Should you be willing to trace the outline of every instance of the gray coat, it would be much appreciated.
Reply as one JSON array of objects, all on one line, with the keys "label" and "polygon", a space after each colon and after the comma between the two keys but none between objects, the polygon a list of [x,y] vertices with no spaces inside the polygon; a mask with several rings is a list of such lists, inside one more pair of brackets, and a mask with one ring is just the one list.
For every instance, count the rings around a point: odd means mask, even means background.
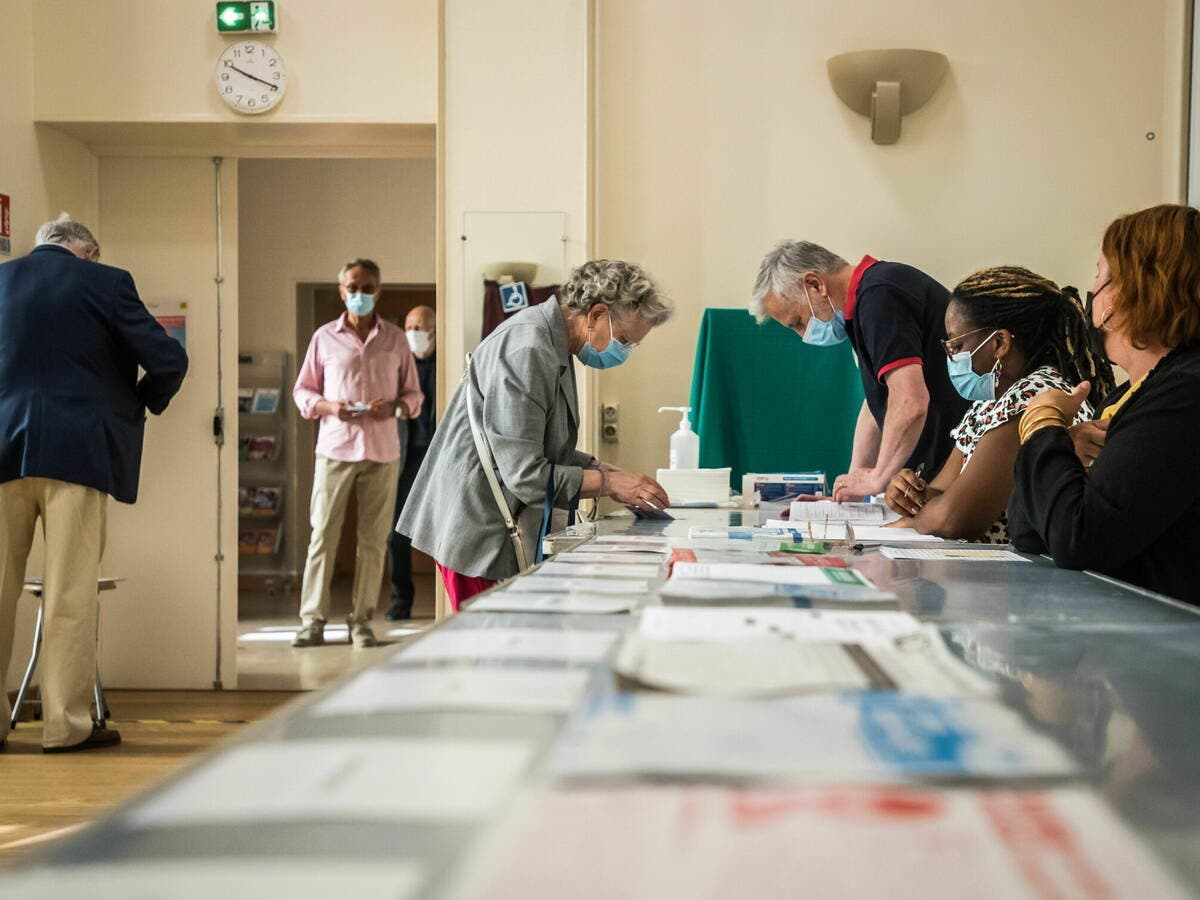
[{"label": "gray coat", "polygon": [[578,403],[572,356],[569,351],[563,311],[554,298],[505,320],[476,350],[465,380],[459,383],[433,440],[395,530],[410,537],[414,547],[432,556],[438,563],[463,575],[499,580],[518,574],[516,555],[489,487],[472,438],[465,404],[470,402],[495,459],[499,481],[522,534],[529,560],[534,558],[550,467],[554,463],[554,506],[565,507],[580,491],[583,469],[593,462],[592,457],[575,449],[578,429]]}]

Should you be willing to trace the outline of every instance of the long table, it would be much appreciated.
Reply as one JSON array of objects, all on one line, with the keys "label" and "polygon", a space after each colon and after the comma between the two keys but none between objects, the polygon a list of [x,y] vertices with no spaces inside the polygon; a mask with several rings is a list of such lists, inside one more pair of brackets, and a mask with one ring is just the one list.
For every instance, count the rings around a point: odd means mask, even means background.
[{"label": "long table", "polygon": [[[28,898],[86,892],[89,896],[243,896],[305,896],[296,883],[323,897],[337,884],[347,896],[446,896],[483,834],[504,820],[523,796],[549,783],[544,764],[568,718],[563,713],[414,710],[367,714],[329,709],[330,698],[356,675],[292,704],[0,881],[0,895]],[[881,588],[896,593],[899,607],[934,625],[965,662],[1005,682],[1004,701],[1084,762],[1079,782],[1100,796],[1183,886],[1200,894],[1200,617],[1189,607],[1093,574],[1061,570],[1044,558],[1024,563],[890,560],[871,549],[849,553],[846,560]],[[260,747],[263,778],[276,777],[272,763],[300,745],[325,747],[348,741],[402,755],[355,815],[321,816],[319,796],[296,800],[319,809],[290,816],[221,813],[238,799],[215,791],[202,816],[149,817],[143,814],[163,798],[204,780],[234,754]],[[449,810],[464,799],[457,796],[441,809],[436,787],[455,763],[446,746],[524,747],[512,788],[480,812]],[[443,621],[379,666],[405,665],[431,633],[518,627],[562,635],[566,631],[624,632],[636,624],[636,614],[612,616],[472,613],[468,610]],[[757,513],[698,510],[684,513],[666,527],[619,517],[599,522],[601,533],[684,535],[691,524],[755,525]],[[536,664],[563,673],[587,671],[587,702],[620,690],[609,663]],[[397,792],[424,797],[425,811],[395,812]],[[491,668],[518,670],[534,664],[512,660],[486,663]],[[585,885],[563,885],[562,896],[587,896]],[[606,834],[587,834],[588,822],[580,822],[585,837],[603,846]],[[156,890],[140,893],[148,873],[158,878]],[[371,893],[390,881],[395,892]],[[943,865],[956,865],[951,852]]]}]

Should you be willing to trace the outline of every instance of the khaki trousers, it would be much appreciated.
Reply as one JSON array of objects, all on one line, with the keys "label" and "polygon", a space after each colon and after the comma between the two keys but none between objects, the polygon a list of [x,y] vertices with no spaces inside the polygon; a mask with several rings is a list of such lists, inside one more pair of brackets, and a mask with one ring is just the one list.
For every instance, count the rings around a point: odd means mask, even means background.
[{"label": "khaki trousers", "polygon": [[370,620],[379,599],[393,514],[398,480],[399,460],[386,463],[368,461],[346,462],[317,457],[310,509],[312,533],[302,582],[300,616],[304,625],[328,620],[330,608],[330,585],[336,555],[351,491],[356,493],[358,504],[357,549],[353,590],[352,624],[364,623]]},{"label": "khaki trousers", "polygon": [[95,489],[51,479],[28,477],[0,484],[0,713],[0,739],[7,736],[11,712],[4,677],[11,659],[17,603],[22,592],[27,560],[33,543],[37,521],[40,517],[46,546],[42,653],[39,664],[43,718],[43,746],[50,747],[69,746],[87,739],[92,730],[91,699],[95,674],[98,606],[97,580],[105,542],[107,495]]}]

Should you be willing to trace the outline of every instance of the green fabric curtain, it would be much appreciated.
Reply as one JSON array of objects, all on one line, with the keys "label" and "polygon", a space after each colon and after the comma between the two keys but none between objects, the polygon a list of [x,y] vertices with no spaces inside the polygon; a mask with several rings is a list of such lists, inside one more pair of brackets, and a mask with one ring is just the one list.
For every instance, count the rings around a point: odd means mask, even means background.
[{"label": "green fabric curtain", "polygon": [[784,472],[823,470],[831,480],[848,469],[854,429],[863,398],[860,376],[848,342],[833,348],[810,347],[789,330],[770,320],[760,327],[744,309],[709,309],[703,313],[695,358],[691,400],[694,426],[700,438],[700,466],[706,468],[731,467],[731,487],[739,492],[744,472]]}]

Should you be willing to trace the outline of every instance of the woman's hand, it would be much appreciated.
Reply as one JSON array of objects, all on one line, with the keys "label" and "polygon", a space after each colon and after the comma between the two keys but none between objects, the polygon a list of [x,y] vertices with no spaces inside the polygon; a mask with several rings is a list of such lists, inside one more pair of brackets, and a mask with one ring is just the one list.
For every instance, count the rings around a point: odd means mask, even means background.
[{"label": "woman's hand", "polygon": [[655,509],[666,509],[671,505],[664,488],[654,480],[644,475],[628,472],[614,468],[609,468],[605,475],[608,495],[624,505],[644,510]]},{"label": "woman's hand", "polygon": [[1105,444],[1106,436],[1109,420],[1096,420],[1073,425],[1067,431],[1074,444],[1076,455],[1085,468],[1090,468],[1098,457]]},{"label": "woman's hand", "polygon": [[903,516],[912,517],[917,515],[929,499],[927,483],[916,475],[914,471],[906,468],[902,470],[894,476],[886,491],[885,500],[888,507]]},{"label": "woman's hand", "polygon": [[1090,382],[1084,381],[1068,394],[1056,389],[1050,389],[1039,394],[1030,401],[1023,415],[1032,421],[1038,411],[1048,408],[1058,409],[1065,417],[1068,424],[1072,422],[1079,412],[1080,408],[1089,395],[1091,387]]}]

